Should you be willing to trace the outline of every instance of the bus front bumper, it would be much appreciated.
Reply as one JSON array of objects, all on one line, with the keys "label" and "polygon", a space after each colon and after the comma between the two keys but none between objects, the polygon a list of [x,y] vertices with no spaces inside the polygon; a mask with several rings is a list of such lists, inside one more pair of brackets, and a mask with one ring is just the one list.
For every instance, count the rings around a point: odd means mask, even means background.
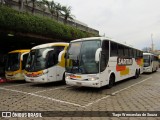
[{"label": "bus front bumper", "polygon": [[44,75],[37,77],[29,77],[25,75],[25,81],[28,82],[41,83],[45,83],[50,82],[47,80],[47,76],[45,75]]},{"label": "bus front bumper", "polygon": [[8,75],[6,74],[5,76],[7,80],[24,80],[24,77],[22,73],[18,73],[14,75]]},{"label": "bus front bumper", "polygon": [[78,80],[66,79],[66,84],[75,86],[79,86],[90,87],[100,88],[101,86],[99,80],[89,81],[82,80]]},{"label": "bus front bumper", "polygon": [[143,70],[144,73],[148,73],[152,72],[152,69],[149,67],[144,67]]}]

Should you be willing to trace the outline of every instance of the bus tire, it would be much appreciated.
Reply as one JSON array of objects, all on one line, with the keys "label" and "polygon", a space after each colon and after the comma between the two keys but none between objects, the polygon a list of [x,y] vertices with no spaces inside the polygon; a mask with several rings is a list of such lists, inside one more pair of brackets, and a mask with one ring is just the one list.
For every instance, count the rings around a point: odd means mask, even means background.
[{"label": "bus tire", "polygon": [[140,68],[138,71],[138,78],[140,75]]},{"label": "bus tire", "polygon": [[135,74],[134,79],[137,79],[139,77],[139,73],[137,69],[136,70]]},{"label": "bus tire", "polygon": [[64,72],[62,80],[62,84],[66,84],[65,79],[65,74]]},{"label": "bus tire", "polygon": [[115,82],[115,75],[113,74],[111,74],[109,79],[109,83],[107,87],[110,89],[111,88],[112,88]]}]

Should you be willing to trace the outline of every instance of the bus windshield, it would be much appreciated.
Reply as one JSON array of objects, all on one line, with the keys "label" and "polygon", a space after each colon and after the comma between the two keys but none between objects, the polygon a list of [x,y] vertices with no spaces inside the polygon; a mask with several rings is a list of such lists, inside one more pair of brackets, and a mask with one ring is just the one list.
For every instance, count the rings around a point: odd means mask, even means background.
[{"label": "bus windshield", "polygon": [[45,62],[45,58],[42,57],[42,54],[45,49],[34,49],[36,50],[31,50],[28,57],[26,65],[26,68],[24,68],[28,71],[33,71],[31,72],[41,70],[46,68]]},{"label": "bus windshield", "polygon": [[95,60],[95,55],[96,51],[100,46],[101,42],[98,40],[91,40],[93,41],[89,41],[73,42],[71,43],[67,53],[66,59],[67,57],[67,62],[69,62],[69,65],[66,66],[66,71],[70,73],[74,73],[87,74],[91,74],[98,73],[99,71],[99,63],[96,63]]},{"label": "bus windshield", "polygon": [[7,60],[5,68],[6,71],[15,71],[20,69],[20,55],[22,54],[18,53],[10,53],[9,55],[8,53]]},{"label": "bus windshield", "polygon": [[148,55],[143,55],[144,63],[144,67],[146,67],[150,66],[150,56]]},{"label": "bus windshield", "polygon": [[50,47],[38,49],[31,50],[28,57],[25,69],[26,70],[30,72],[34,72],[46,69],[52,66],[53,66],[58,63],[58,56],[60,52],[64,49],[64,46],[53,46],[55,47]]}]

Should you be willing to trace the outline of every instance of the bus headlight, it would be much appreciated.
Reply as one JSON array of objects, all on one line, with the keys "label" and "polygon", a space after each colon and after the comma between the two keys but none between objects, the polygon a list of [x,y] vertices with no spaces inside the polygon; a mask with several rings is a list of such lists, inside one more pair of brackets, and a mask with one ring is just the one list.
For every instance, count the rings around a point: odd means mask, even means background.
[{"label": "bus headlight", "polygon": [[66,76],[66,79],[70,79],[70,76]]},{"label": "bus headlight", "polygon": [[44,71],[41,73],[46,74],[48,73],[48,70],[42,70]]},{"label": "bus headlight", "polygon": [[99,79],[99,77],[93,77],[88,79],[89,81],[93,81]]}]

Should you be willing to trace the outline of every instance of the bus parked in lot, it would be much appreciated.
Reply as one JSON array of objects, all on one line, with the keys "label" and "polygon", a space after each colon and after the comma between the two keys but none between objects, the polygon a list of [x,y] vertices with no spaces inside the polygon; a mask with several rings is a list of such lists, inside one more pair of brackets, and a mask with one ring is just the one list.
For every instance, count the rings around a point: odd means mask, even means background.
[{"label": "bus parked in lot", "polygon": [[157,70],[159,67],[159,61],[158,56],[151,53],[143,53],[144,65],[143,71],[147,73],[148,72],[149,73],[153,73],[151,72],[157,71]]},{"label": "bus parked in lot", "polygon": [[137,78],[143,71],[143,53],[142,51],[126,45],[114,41],[108,38],[98,37],[92,37],[90,38],[84,38],[76,40],[71,41],[68,49],[66,55],[66,61],[70,63],[69,64],[66,68],[66,75],[65,79],[67,84],[70,85],[81,86],[92,87],[96,87],[98,88],[106,85],[110,88],[112,87],[115,82],[131,77],[133,77]]},{"label": "bus parked in lot", "polygon": [[65,62],[64,55],[65,51],[69,45],[69,43],[58,42],[56,43],[49,43],[36,46],[32,48],[29,54],[26,65],[25,70],[25,80],[29,82],[45,83],[49,82],[58,81],[64,80],[65,72]]},{"label": "bus parked in lot", "polygon": [[24,75],[23,75],[26,62],[28,55],[28,54],[30,50],[26,49],[27,50],[16,50],[9,52],[6,58],[5,71],[5,75],[6,79],[11,80],[24,80]]}]

